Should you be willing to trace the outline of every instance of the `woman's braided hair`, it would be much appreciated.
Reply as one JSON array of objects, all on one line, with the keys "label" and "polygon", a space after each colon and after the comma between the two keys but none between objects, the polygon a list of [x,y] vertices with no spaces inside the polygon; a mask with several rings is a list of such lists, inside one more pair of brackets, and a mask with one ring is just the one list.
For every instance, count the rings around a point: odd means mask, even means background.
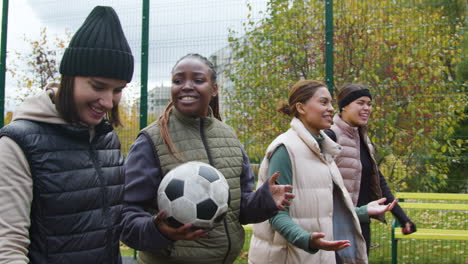
[{"label": "woman's braided hair", "polygon": [[[170,114],[174,106],[172,99],[165,109],[164,113],[160,116],[158,120],[158,124],[160,128],[160,133],[171,154],[180,161],[183,161],[181,157],[177,156],[178,152],[169,134],[168,123]],[[177,65],[183,60],[187,58],[196,58],[198,59],[207,65],[211,73],[211,81],[213,85],[216,84],[217,78],[217,73],[214,66],[212,62],[205,57],[199,54],[195,53],[190,53],[180,58],[176,63],[170,72],[172,73]],[[219,113],[219,100],[218,96],[216,96],[211,98],[209,105],[215,118],[221,121],[221,117]]]}]

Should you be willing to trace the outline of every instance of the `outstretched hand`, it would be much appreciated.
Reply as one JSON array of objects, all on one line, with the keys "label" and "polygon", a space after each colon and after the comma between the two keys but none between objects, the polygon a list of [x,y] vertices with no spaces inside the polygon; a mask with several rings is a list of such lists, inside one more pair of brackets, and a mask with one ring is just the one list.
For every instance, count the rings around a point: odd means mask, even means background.
[{"label": "outstretched hand", "polygon": [[285,210],[285,206],[289,206],[291,202],[290,200],[294,198],[295,194],[289,193],[293,190],[291,185],[276,185],[276,181],[280,175],[280,173],[276,172],[268,179],[269,189],[276,204],[279,210]]},{"label": "outstretched hand", "polygon": [[178,228],[175,228],[168,225],[165,220],[166,216],[164,211],[160,211],[156,217],[155,215],[154,222],[158,229],[163,235],[172,240],[195,240],[208,235],[208,232],[202,229],[192,230],[192,224],[186,224]]},{"label": "outstretched hand", "polygon": [[403,228],[402,229],[402,233],[406,235],[416,232],[416,226],[415,224],[411,222],[407,222]]},{"label": "outstretched hand", "polygon": [[370,202],[367,206],[367,210],[369,215],[376,215],[384,213],[393,209],[396,204],[398,200],[396,197],[393,202],[386,205],[383,204],[386,200],[385,196],[384,198]]},{"label": "outstretched hand", "polygon": [[323,233],[313,233],[310,238],[309,247],[313,249],[320,249],[328,251],[338,251],[350,246],[351,245],[349,240],[338,240],[334,241],[324,240],[325,234]]}]

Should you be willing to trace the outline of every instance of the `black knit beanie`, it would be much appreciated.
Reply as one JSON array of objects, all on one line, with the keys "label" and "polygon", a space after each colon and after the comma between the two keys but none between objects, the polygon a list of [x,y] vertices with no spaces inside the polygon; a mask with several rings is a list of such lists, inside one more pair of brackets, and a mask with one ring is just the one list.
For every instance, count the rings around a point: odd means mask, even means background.
[{"label": "black knit beanie", "polygon": [[60,72],[62,75],[77,76],[90,76],[111,78],[130,82],[133,76],[134,62],[133,56],[130,48],[122,29],[118,16],[112,7],[102,6],[96,6],[91,12],[83,24],[74,35],[62,58],[60,66]]}]

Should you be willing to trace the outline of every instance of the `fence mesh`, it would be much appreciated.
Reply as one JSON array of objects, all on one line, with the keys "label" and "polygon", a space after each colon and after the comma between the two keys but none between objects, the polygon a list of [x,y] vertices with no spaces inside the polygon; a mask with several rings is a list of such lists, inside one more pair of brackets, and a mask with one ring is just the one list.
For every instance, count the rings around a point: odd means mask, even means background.
[{"label": "fence mesh", "polygon": [[[466,3],[462,1],[418,0],[400,0],[388,1],[368,0],[364,1],[334,1],[334,79],[337,87],[348,82],[367,83],[374,96],[374,111],[371,121],[371,138],[377,147],[381,169],[394,190],[454,192],[467,192],[468,148],[467,94],[466,21]],[[324,80],[324,34],[324,1],[273,1],[259,0],[237,1],[201,0],[197,1],[177,0],[161,0],[150,3],[150,33],[148,61],[148,123],[154,121],[162,113],[170,98],[170,71],[178,59],[188,53],[200,53],[213,61],[219,72],[223,117],[237,132],[256,168],[267,146],[276,136],[287,128],[288,119],[279,119],[270,111],[287,98],[287,88],[298,78],[308,77]],[[65,1],[35,0],[33,9],[24,10],[24,1],[10,1],[7,68],[6,109],[6,123],[10,122],[12,113],[25,97],[42,89],[45,82],[58,82],[57,66],[72,33],[79,27],[87,13],[96,5],[109,5],[115,7],[136,60],[133,82],[125,89],[121,105],[124,126],[117,129],[125,155],[140,129],[140,90],[142,6],[141,1],[108,0],[96,1]],[[241,39],[265,28],[272,15],[290,15],[283,21],[296,21],[308,26],[302,41],[279,39],[287,44],[306,47],[308,72],[294,76],[285,81],[278,76],[263,76],[266,71],[254,64],[250,70],[265,78],[278,78],[278,89],[266,87],[238,98],[239,89],[229,73],[233,64],[243,59],[234,52],[231,38]],[[389,228],[375,228],[373,239],[375,248],[371,252],[371,260],[387,264],[389,256]],[[40,56],[33,51],[41,51],[55,69],[55,74],[44,79],[34,66]],[[268,11],[280,2],[286,2],[290,11],[301,2],[304,8],[296,13],[285,11],[274,14]],[[414,252],[401,244],[402,262]],[[424,249],[437,247],[446,248],[446,244],[434,245],[430,240]],[[301,54],[282,54],[276,58],[295,58]],[[273,33],[283,25],[269,25]],[[466,251],[466,243],[455,251]],[[265,113],[253,114],[260,109]],[[241,81],[248,76],[238,76]],[[467,261],[464,253],[462,261]]]}]

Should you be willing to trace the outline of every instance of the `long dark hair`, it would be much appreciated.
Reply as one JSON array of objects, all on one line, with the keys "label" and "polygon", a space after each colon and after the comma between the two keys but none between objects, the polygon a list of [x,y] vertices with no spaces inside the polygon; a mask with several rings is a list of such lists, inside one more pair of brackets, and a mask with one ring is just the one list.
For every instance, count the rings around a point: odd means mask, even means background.
[{"label": "long dark hair", "polygon": [[[180,161],[182,161],[182,159],[176,155],[178,152],[170,136],[168,127],[169,117],[174,105],[171,100],[165,109],[164,113],[160,116],[158,120],[158,124],[160,127],[160,133],[164,141],[168,148],[170,153]],[[196,58],[198,59],[207,65],[211,73],[211,81],[214,86],[217,81],[217,73],[214,66],[212,62],[205,57],[199,54],[194,53],[190,53],[180,58],[176,63],[172,69],[171,74],[179,62],[187,58]],[[212,111],[214,117],[221,121],[222,120],[219,111],[219,95],[211,98],[209,105]]]},{"label": "long dark hair", "polygon": [[[74,99],[74,94],[75,84],[74,86],[75,76],[61,75],[61,82],[54,100],[55,105],[57,110],[61,116],[67,123],[74,124],[79,124],[81,120],[80,119]],[[118,126],[122,126],[119,113],[118,104],[114,105],[112,109],[106,113],[108,121],[115,127]]]}]

